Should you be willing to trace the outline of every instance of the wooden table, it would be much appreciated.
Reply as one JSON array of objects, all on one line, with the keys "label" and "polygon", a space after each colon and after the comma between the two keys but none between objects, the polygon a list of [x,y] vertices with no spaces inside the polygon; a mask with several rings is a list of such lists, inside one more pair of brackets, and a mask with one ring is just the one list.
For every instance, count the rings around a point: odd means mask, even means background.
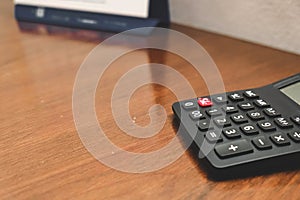
[{"label": "wooden table", "polygon": [[[92,49],[99,43],[98,39],[87,37],[83,34],[48,32],[42,29],[37,32],[20,30],[13,16],[13,4],[9,1],[0,1],[0,75],[1,112],[0,135],[0,199],[7,199],[201,199],[300,199],[300,175],[298,171],[281,173],[251,178],[221,182],[210,181],[188,152],[165,168],[148,173],[125,173],[106,166],[94,158],[83,145],[76,130],[72,110],[72,95],[76,74],[82,62]],[[96,94],[96,110],[99,122],[110,140],[122,149],[138,153],[152,152],[163,147],[175,137],[176,129],[173,125],[172,103],[176,101],[175,95],[167,88],[155,84],[145,85],[134,92],[129,104],[130,112],[136,124],[144,126],[150,122],[148,110],[153,104],[161,104],[166,109],[167,119],[163,128],[156,136],[146,139],[138,139],[127,135],[119,129],[113,118],[110,105],[111,94],[117,81],[127,72],[134,67],[149,61],[162,63],[176,69],[189,80],[198,96],[206,95],[208,91],[200,75],[182,58],[170,53],[152,50],[141,50],[123,56],[114,62],[105,73],[98,86]],[[172,24],[172,29],[182,32],[199,42],[209,53],[216,63],[222,76],[227,91],[262,86],[300,72],[300,56],[210,33]],[[176,80],[169,79],[169,84],[177,84]],[[110,157],[115,156],[113,151]]]}]

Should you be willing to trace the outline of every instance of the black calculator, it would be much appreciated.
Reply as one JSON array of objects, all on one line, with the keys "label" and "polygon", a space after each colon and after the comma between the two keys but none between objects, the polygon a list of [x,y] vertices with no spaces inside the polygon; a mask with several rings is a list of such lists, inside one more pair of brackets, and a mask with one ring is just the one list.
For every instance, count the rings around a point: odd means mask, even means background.
[{"label": "black calculator", "polygon": [[259,88],[243,90],[201,97],[174,103],[172,107],[179,126],[179,132],[182,139],[190,145],[190,148],[199,162],[200,167],[204,169],[210,178],[217,180],[221,180],[259,175],[281,171],[300,169],[300,73],[293,76],[272,84]]}]

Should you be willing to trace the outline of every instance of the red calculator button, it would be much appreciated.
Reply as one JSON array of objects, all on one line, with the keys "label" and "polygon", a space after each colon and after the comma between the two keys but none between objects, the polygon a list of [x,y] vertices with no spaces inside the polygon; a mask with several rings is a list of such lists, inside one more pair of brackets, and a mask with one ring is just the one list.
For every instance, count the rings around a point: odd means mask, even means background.
[{"label": "red calculator button", "polygon": [[208,98],[199,98],[198,101],[199,106],[204,107],[209,107],[213,105],[212,101]]}]

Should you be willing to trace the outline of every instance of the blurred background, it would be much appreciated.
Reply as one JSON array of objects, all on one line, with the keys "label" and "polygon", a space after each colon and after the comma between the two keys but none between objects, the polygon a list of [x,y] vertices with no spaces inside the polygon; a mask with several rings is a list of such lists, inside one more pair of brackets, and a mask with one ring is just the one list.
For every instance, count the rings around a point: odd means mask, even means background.
[{"label": "blurred background", "polygon": [[250,1],[230,0],[225,1],[219,0],[170,0],[171,18],[173,22],[190,26],[223,34],[245,40],[265,45],[283,50],[300,54],[300,0],[288,0],[284,1],[278,0],[254,0]]}]

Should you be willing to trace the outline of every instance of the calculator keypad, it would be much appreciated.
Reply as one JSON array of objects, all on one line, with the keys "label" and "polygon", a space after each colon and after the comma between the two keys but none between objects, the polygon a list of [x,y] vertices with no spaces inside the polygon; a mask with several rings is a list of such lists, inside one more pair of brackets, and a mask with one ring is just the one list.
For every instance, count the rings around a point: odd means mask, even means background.
[{"label": "calculator keypad", "polygon": [[[291,145],[291,142],[300,143],[300,115],[290,116],[284,116],[274,108],[266,101],[255,92],[250,90],[229,93],[227,96],[223,94],[219,95],[215,95],[210,98],[208,97],[198,98],[196,103],[193,101],[186,101],[181,103],[184,110],[190,113],[190,119],[196,123],[200,132],[208,142],[216,144],[214,150],[217,156],[221,159],[226,159],[232,157],[253,153],[255,151],[271,151],[275,148],[281,148],[285,146]],[[221,133],[217,133],[214,129],[221,129]]]},{"label": "calculator keypad", "polygon": [[299,95],[300,73],[272,84],[266,85],[258,88],[234,91],[207,96],[199,97],[174,103],[172,107],[175,117],[173,122],[179,122],[178,131],[181,131],[180,137],[185,146],[189,148],[194,157],[198,160],[200,165],[208,175],[208,178],[214,180],[225,180],[267,174],[282,171],[288,171],[300,168],[300,108]]}]

